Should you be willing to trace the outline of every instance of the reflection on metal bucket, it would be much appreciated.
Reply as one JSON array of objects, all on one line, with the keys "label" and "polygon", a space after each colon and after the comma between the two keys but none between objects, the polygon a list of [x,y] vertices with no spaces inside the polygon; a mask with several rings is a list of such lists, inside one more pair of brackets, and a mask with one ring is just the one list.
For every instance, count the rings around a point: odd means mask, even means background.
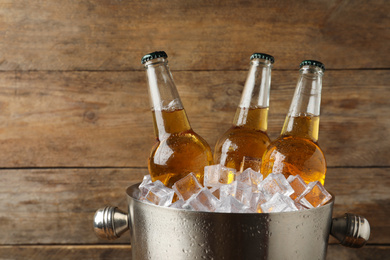
[{"label": "reflection on metal bucket", "polygon": [[276,259],[325,259],[328,240],[330,230],[345,246],[362,247],[368,239],[370,231],[367,220],[359,216],[348,214],[342,218],[334,219],[332,228],[332,211],[334,200],[319,208],[293,212],[277,213],[221,213],[199,212],[162,207],[144,203],[136,199],[138,191],[138,184],[127,188],[128,208],[128,215],[113,207],[109,207],[97,211],[95,215],[95,232],[100,237],[108,239],[117,238],[129,228],[131,237],[133,259],[137,260],[148,259],[167,259],[171,260],[180,259]]}]

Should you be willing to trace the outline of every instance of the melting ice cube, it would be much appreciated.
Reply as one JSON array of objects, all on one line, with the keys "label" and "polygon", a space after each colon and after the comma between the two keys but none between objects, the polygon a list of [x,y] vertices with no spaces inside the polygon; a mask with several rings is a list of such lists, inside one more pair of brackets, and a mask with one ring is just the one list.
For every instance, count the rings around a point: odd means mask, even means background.
[{"label": "melting ice cube", "polygon": [[200,190],[200,192],[192,196],[186,202],[183,206],[183,208],[189,208],[198,211],[203,211],[214,212],[221,202],[210,192],[208,188],[204,188]]},{"label": "melting ice cube", "polygon": [[173,208],[182,209],[184,204],[185,204],[185,201],[181,199],[178,200],[170,205],[168,206],[171,208]]},{"label": "melting ice cube", "polygon": [[294,191],[294,193],[289,196],[294,200],[302,194],[305,190],[307,186],[303,179],[298,175],[290,175],[287,179],[287,180],[293,189]]},{"label": "melting ice cube", "polygon": [[231,168],[228,168],[219,164],[218,165],[214,165],[206,166],[204,169],[204,186],[207,187],[218,187],[224,184],[228,184],[234,181],[236,172],[236,170]]},{"label": "melting ice cube", "polygon": [[254,192],[258,190],[258,186],[263,179],[263,175],[260,173],[255,171],[250,168],[249,168],[241,172],[237,173],[236,178],[237,181],[240,182],[244,183],[252,187],[252,191]]},{"label": "melting ice cube", "polygon": [[290,197],[283,195],[279,193],[276,193],[269,201],[265,203],[260,206],[262,210],[263,213],[280,212],[296,211],[298,210],[294,203],[294,202]]},{"label": "melting ice cube", "polygon": [[317,181],[309,183],[306,189],[296,200],[296,201],[305,206],[309,208],[313,208],[321,206],[327,203],[332,197],[329,192],[326,191],[326,190],[319,181]]},{"label": "melting ice cube", "polygon": [[289,196],[295,192],[286,179],[283,174],[269,174],[259,185],[259,190],[261,190],[266,196],[271,197],[275,194],[280,193],[284,195]]},{"label": "melting ice cube", "polygon": [[244,183],[238,182],[239,181],[235,181],[230,184],[221,186],[220,189],[220,198],[221,200],[228,197],[228,196],[232,196],[233,197],[242,203],[248,206],[250,205],[250,201],[252,194],[252,187]]},{"label": "melting ice cube", "polygon": [[147,194],[148,190],[149,189],[143,188],[147,185],[151,183],[152,183],[151,176],[149,175],[145,175],[143,178],[143,180],[139,186],[140,193],[140,197],[144,197]]},{"label": "melting ice cube", "polygon": [[147,192],[144,198],[140,198],[148,202],[157,205],[163,206],[167,206],[171,204],[174,194],[174,190],[167,188],[161,181],[157,180],[157,181],[147,184],[143,188],[147,189]]},{"label": "melting ice cube", "polygon": [[199,192],[202,188],[197,179],[191,172],[190,174],[174,183],[172,187],[173,189],[179,197],[179,198],[184,200],[185,201],[191,197],[193,195]]},{"label": "melting ice cube", "polygon": [[260,191],[252,193],[251,201],[250,202],[250,206],[253,211],[258,213],[262,213],[261,206],[263,204],[267,202],[267,198],[265,194],[263,192]]}]

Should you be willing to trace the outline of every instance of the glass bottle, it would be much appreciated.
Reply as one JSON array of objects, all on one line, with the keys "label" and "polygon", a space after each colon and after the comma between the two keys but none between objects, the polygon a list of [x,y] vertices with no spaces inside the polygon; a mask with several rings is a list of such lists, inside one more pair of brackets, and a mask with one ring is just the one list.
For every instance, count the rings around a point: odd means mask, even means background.
[{"label": "glass bottle", "polygon": [[153,181],[159,180],[164,183],[167,187],[171,187],[178,180],[191,173],[195,175],[201,184],[203,184],[204,172],[204,167],[213,164],[212,153],[210,148],[206,141],[192,130],[178,93],[168,66],[167,54],[162,51],[146,54],[141,61],[144,65],[147,73],[150,100],[153,117],[154,129],[157,141],[151,151],[148,162],[148,166],[149,172]]},{"label": "glass bottle", "polygon": [[267,126],[269,103],[269,96],[271,80],[271,70],[274,59],[271,55],[260,53],[254,53],[250,58],[250,67],[241,98],[240,103],[236,111],[232,127],[225,132],[219,139],[216,144],[214,152],[214,162],[239,171],[245,170],[243,162],[244,157],[254,161],[258,161],[258,166],[259,170],[262,156],[270,142],[267,132]]},{"label": "glass bottle", "polygon": [[280,136],[270,144],[262,159],[261,171],[265,178],[269,173],[280,173],[284,174],[286,178],[290,175],[300,175],[306,183],[315,181],[319,181],[324,184],[326,169],[326,161],[323,153],[317,142],[318,140],[322,79],[325,69],[324,65],[320,62],[312,60],[305,60],[300,65],[300,76],[295,91],[290,108],[285,120]]}]

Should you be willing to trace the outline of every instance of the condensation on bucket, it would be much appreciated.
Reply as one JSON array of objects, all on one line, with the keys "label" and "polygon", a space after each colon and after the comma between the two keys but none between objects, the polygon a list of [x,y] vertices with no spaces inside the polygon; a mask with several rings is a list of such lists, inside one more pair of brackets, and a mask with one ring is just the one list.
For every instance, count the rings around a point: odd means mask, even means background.
[{"label": "condensation on bucket", "polygon": [[134,259],[216,259],[325,259],[331,220],[333,201],[319,208],[294,212],[261,214],[255,213],[219,213],[199,212],[161,207],[141,202],[133,198],[137,189],[133,185],[127,190],[128,196],[132,250]]}]

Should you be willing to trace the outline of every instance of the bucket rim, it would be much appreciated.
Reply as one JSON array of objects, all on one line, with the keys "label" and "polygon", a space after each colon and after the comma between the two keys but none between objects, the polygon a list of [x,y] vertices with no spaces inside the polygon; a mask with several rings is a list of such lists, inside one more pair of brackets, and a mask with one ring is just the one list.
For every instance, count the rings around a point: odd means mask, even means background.
[{"label": "bucket rim", "polygon": [[255,215],[268,216],[284,214],[297,214],[297,212],[302,213],[308,213],[316,211],[322,209],[329,208],[327,207],[333,208],[334,203],[335,201],[335,197],[333,193],[327,190],[332,196],[331,200],[324,205],[316,208],[306,209],[304,210],[285,212],[258,213],[257,212],[249,213],[237,213],[215,212],[199,211],[195,211],[184,209],[173,208],[146,203],[136,198],[137,195],[139,195],[139,190],[138,188],[141,182],[133,184],[126,189],[127,198],[132,201],[145,207],[154,207],[159,210],[167,210],[172,211],[183,212],[191,214],[205,214],[226,215],[224,214],[234,215],[251,216]]}]

